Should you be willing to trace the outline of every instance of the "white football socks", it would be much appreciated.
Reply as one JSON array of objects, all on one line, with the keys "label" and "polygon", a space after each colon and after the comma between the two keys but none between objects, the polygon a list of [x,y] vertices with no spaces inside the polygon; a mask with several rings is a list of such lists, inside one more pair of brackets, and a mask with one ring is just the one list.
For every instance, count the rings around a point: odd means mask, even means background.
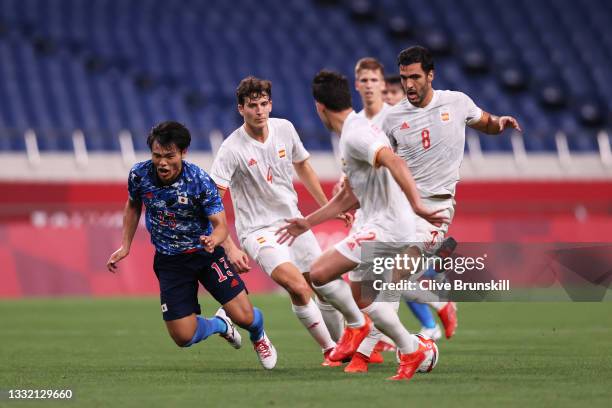
[{"label": "white football socks", "polygon": [[365,323],[365,319],[354,300],[352,294],[349,284],[341,279],[336,279],[321,286],[313,285],[316,291],[329,303],[334,306],[337,310],[341,312],[347,322],[347,326],[354,328],[363,326]]},{"label": "white football socks", "polygon": [[369,315],[377,329],[391,338],[396,344],[402,354],[408,354],[414,352],[418,349],[419,342],[417,337],[410,334],[402,324],[397,313],[396,313],[392,304],[385,302],[374,302],[370,305],[362,310]]},{"label": "white football socks", "polygon": [[330,304],[324,301],[318,297],[316,297],[316,302],[328,330],[333,341],[337,342],[341,336],[344,330],[344,318],[341,313],[337,310]]},{"label": "white football socks", "polygon": [[292,309],[298,318],[321,347],[323,351],[330,349],[335,347],[335,343],[332,339],[323,318],[322,314],[313,299],[310,299],[309,303],[303,306],[292,305]]}]

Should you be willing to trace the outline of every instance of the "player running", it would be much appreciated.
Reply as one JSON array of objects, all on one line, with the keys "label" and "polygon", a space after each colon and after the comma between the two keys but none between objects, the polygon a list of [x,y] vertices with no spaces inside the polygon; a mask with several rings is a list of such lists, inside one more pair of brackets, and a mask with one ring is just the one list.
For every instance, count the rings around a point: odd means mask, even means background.
[{"label": "player running", "polygon": [[[228,262],[225,252],[219,245],[226,239],[228,232],[222,201],[211,178],[198,166],[183,160],[191,141],[190,131],[178,122],[161,122],[151,130],[147,140],[153,159],[135,164],[129,173],[128,186],[128,198],[124,211],[121,247],[111,255],[107,263],[109,271],[116,272],[118,263],[128,255],[144,203],[146,225],[156,250],[153,267],[159,282],[162,315],[171,338],[181,347],[188,347],[201,341],[213,334],[220,334],[235,348],[241,348],[241,337],[233,323],[247,330],[262,365],[267,369],[273,369],[277,360],[276,350],[265,333],[262,312],[251,305],[244,283]],[[197,296],[199,281],[222,306],[213,318],[207,319],[200,316],[201,311]]]},{"label": "player running", "polygon": [[406,331],[391,303],[383,301],[372,302],[360,310],[352,296],[350,286],[340,277],[345,273],[354,269],[361,264],[362,241],[397,243],[413,242],[415,229],[413,208],[416,214],[426,218],[433,223],[445,221],[445,217],[427,209],[422,205],[413,180],[404,161],[393,153],[388,140],[381,131],[353,111],[348,81],[343,75],[329,71],[320,71],[313,80],[313,94],[318,115],[325,126],[340,135],[340,147],[344,172],[348,178],[342,189],[329,203],[305,218],[292,218],[279,231],[279,242],[292,241],[312,227],[332,218],[338,213],[360,206],[362,219],[360,230],[352,234],[321,255],[311,267],[311,280],[317,292],[342,313],[348,325],[337,346],[329,356],[332,361],[339,361],[352,357],[360,343],[368,334],[373,324],[396,343],[400,353],[400,364],[396,375],[390,378],[394,380],[410,379],[425,357],[425,352],[433,346],[433,340],[427,339],[422,340]]},{"label": "player running", "polygon": [[309,154],[304,147],[293,125],[287,120],[269,117],[272,109],[272,86],[270,81],[248,77],[241,81],[237,89],[238,110],[245,123],[230,135],[220,147],[211,169],[211,176],[219,188],[221,196],[230,188],[235,212],[237,234],[244,252],[228,237],[223,245],[230,260],[241,273],[249,270],[247,254],[258,263],[265,272],[290,295],[293,312],[320,346],[324,354],[324,365],[337,365],[328,361],[327,357],[335,346],[317,303],[312,298],[313,293],[308,278],[311,263],[322,253],[313,232],[302,235],[292,247],[278,244],[273,234],[287,218],[301,217],[297,204],[297,194],[293,186],[293,171],[320,205],[327,203],[327,199],[309,162]]},{"label": "player running", "polygon": [[[413,46],[402,51],[397,58],[401,81],[407,97],[389,110],[383,123],[383,130],[387,135],[396,153],[405,160],[414,178],[422,202],[429,208],[440,210],[447,218],[447,222],[436,225],[423,218],[417,218],[416,225],[417,242],[423,243],[424,253],[433,254],[443,241],[453,217],[455,202],[454,198],[456,185],[459,180],[459,169],[464,156],[465,126],[490,134],[499,134],[509,127],[521,131],[518,121],[510,116],[496,116],[482,110],[466,95],[462,92],[433,90],[432,83],[434,76],[434,62],[429,50],[419,46]],[[453,335],[457,325],[455,304],[451,302],[429,302],[436,309],[445,327],[445,334],[448,339]]]},{"label": "player running", "polygon": [[[386,89],[384,66],[375,58],[367,57],[359,60],[355,67],[355,86],[360,95],[364,108],[357,115],[364,117],[373,125],[382,130],[383,122],[391,106],[384,102],[383,96]],[[395,349],[387,337],[383,335],[374,327],[371,332],[364,340],[350,362],[343,371],[351,373],[359,373],[368,372],[368,363],[380,363],[384,361],[380,351]],[[427,304],[408,301],[407,304],[422,326],[420,334],[436,340],[441,336],[440,328],[436,323],[430,309]],[[348,275],[354,297],[360,307],[362,281],[361,282],[362,273],[358,271],[351,271]],[[359,231],[361,218],[360,209],[356,211],[354,224],[349,234]],[[401,84],[398,77],[398,85],[401,90]]]}]

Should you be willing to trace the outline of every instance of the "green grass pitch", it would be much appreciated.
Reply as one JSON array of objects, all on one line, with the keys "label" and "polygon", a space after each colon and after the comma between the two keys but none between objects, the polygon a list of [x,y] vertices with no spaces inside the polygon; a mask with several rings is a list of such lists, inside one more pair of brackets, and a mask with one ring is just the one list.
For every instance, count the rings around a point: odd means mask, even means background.
[{"label": "green grass pitch", "polygon": [[[253,296],[253,302],[263,310],[268,334],[279,352],[278,366],[272,371],[263,371],[244,333],[246,344],[237,352],[216,335],[186,350],[174,346],[163,327],[157,298],[122,299],[47,299],[0,301],[0,406],[14,407],[35,406],[82,406],[217,407],[300,406],[437,407],[562,406],[583,407],[610,406],[612,399],[612,303],[461,303],[459,331],[454,339],[439,341],[440,362],[432,373],[416,375],[411,382],[399,383],[384,380],[395,372],[396,365],[392,353],[385,353],[385,364],[372,366],[367,375],[347,375],[339,368],[320,368],[321,353],[291,312],[288,298],[277,295]],[[6,390],[15,389],[72,389],[74,396],[71,401],[12,401],[7,399]],[[201,297],[203,309],[209,317],[217,307],[211,297]],[[401,316],[411,330],[418,327],[406,307],[402,306]]]}]

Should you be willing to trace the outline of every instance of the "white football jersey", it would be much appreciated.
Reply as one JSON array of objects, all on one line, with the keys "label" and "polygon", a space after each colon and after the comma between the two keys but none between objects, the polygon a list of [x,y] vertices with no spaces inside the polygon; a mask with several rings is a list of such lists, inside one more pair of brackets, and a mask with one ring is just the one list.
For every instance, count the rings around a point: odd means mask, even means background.
[{"label": "white football jersey", "polygon": [[365,109],[363,109],[356,114],[367,119],[370,123],[375,125],[380,129],[382,129],[384,120],[386,117],[388,112],[391,107],[391,105],[386,104],[388,103],[383,103],[382,109],[373,117],[369,119],[366,116]]},{"label": "white football jersey", "polygon": [[466,95],[460,92],[435,90],[431,102],[424,108],[415,107],[406,99],[389,109],[382,127],[397,154],[407,162],[422,197],[430,197],[434,195],[454,195],[456,185],[459,180],[459,169],[464,156],[465,127],[479,121],[483,111]]},{"label": "white football jersey", "polygon": [[376,237],[376,240],[394,242],[408,242],[414,239],[414,213],[405,195],[386,168],[376,168],[375,161],[379,150],[385,147],[391,147],[388,140],[380,129],[364,118],[352,112],[344,122],[340,139],[340,149],[344,173],[347,177],[350,185],[360,204],[360,212],[359,217],[362,228],[371,225],[375,226],[380,230],[384,231],[384,236]]},{"label": "white football jersey", "polygon": [[243,126],[234,131],[222,144],[215,158],[209,175],[221,189],[231,189],[232,200],[235,212],[236,230],[241,241],[252,232],[278,223],[287,218],[302,217],[297,207],[298,197],[293,185],[293,163],[301,162],[309,158],[309,154],[304,147],[292,123],[284,119],[270,118],[268,122],[269,135],[263,144],[249,136]]}]

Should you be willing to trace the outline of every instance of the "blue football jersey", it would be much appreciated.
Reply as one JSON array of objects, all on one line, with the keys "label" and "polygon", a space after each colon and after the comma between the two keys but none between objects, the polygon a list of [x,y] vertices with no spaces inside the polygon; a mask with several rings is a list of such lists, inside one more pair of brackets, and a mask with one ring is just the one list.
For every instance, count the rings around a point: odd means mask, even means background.
[{"label": "blue football jersey", "polygon": [[164,254],[171,255],[202,249],[199,239],[201,235],[210,235],[213,227],[207,217],[225,210],[215,184],[207,173],[195,164],[183,161],[181,174],[172,185],[162,185],[158,180],[152,161],[148,160],[134,165],[129,173],[128,186],[129,197],[132,201],[141,202],[145,205],[145,215],[146,227],[151,236],[151,241],[157,251]]}]

